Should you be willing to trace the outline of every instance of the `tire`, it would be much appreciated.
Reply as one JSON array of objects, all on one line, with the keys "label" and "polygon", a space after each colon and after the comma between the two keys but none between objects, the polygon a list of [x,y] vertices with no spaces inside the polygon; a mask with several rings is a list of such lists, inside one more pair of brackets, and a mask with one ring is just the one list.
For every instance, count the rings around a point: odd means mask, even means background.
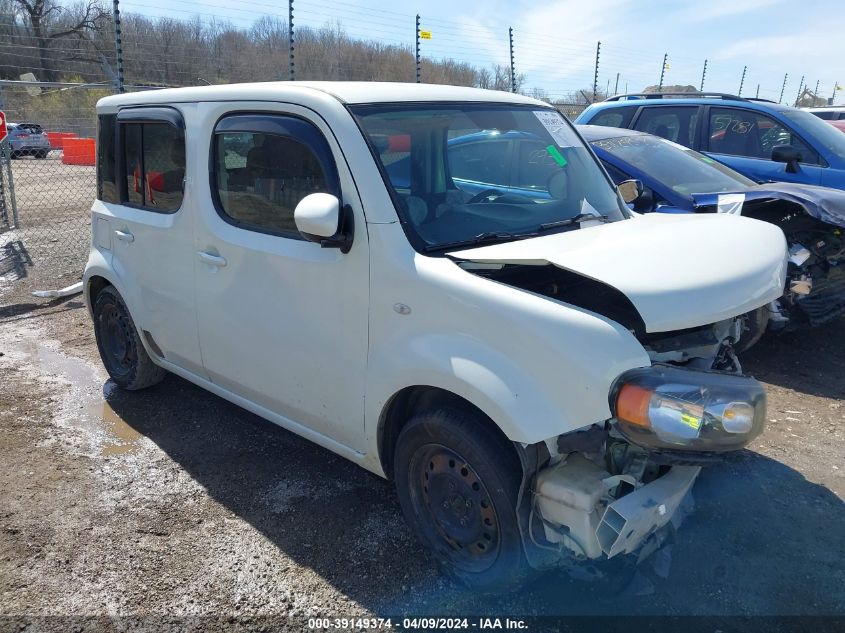
[{"label": "tire", "polygon": [[409,421],[399,435],[394,456],[394,473],[398,496],[405,518],[419,540],[429,548],[443,571],[474,590],[495,593],[518,586],[531,575],[523,550],[516,509],[522,474],[518,459],[509,443],[490,431],[487,421],[477,411],[457,406],[444,406],[417,415]]},{"label": "tire", "polygon": [[103,363],[111,379],[122,388],[129,390],[140,390],[157,384],[166,376],[166,370],[154,364],[145,349],[126,305],[121,296],[113,286],[107,286],[100,291],[94,304],[93,310],[96,342]]},{"label": "tire", "polygon": [[755,310],[742,315],[743,321],[743,333],[736,349],[736,353],[741,354],[752,348],[763,336],[766,333],[769,319],[769,310],[768,306],[763,306]]},{"label": "tire", "polygon": [[46,159],[48,154],[48,150],[40,150],[35,155],[36,159]]}]

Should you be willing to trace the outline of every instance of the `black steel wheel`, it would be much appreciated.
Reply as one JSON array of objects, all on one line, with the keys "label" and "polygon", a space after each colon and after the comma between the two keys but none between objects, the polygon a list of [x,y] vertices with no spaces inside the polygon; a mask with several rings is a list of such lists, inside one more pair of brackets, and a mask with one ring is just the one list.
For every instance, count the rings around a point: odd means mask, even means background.
[{"label": "black steel wheel", "polygon": [[144,348],[130,314],[122,298],[113,286],[106,286],[97,296],[93,309],[95,336],[102,361],[109,375],[116,384],[129,390],[141,389],[160,382],[166,374],[165,370],[154,364]]},{"label": "black steel wheel", "polygon": [[521,468],[514,450],[479,413],[467,407],[443,407],[423,413],[408,421],[397,441],[394,463],[397,491],[406,519],[418,537],[431,551],[445,572],[473,588],[496,592],[520,583],[528,574],[517,518],[516,504],[521,477]]}]

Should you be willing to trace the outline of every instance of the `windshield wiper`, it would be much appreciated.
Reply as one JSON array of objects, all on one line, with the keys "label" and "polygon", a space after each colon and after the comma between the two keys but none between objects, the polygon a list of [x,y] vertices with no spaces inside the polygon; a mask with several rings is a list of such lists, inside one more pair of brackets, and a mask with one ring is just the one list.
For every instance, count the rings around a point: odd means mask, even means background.
[{"label": "windshield wiper", "polygon": [[544,231],[560,227],[573,225],[582,221],[591,219],[603,222],[609,221],[609,216],[605,215],[598,215],[590,213],[580,213],[573,217],[557,221],[540,224],[537,230],[540,231]]},{"label": "windshield wiper", "polygon": [[537,233],[529,233],[515,234],[507,232],[497,231],[490,231],[481,233],[469,239],[439,244],[433,244],[425,247],[426,252],[437,250],[443,250],[465,246],[474,246],[513,240],[523,239],[537,236]]}]

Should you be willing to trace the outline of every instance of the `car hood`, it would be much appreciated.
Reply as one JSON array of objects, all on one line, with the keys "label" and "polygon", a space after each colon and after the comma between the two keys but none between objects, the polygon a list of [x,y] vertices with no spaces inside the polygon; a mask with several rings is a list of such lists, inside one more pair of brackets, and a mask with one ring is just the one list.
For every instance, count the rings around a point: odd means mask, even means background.
[{"label": "car hood", "polygon": [[647,214],[624,221],[582,228],[545,236],[452,252],[448,255],[455,260],[489,264],[553,265],[612,287],[624,294],[638,311],[648,332],[663,332],[706,325],[753,310],[778,298],[783,292],[786,269],[786,242],[781,230],[773,225],[740,216],[720,214],[694,215]]},{"label": "car hood", "polygon": [[845,191],[819,186],[776,182],[756,185],[740,191],[725,193],[692,194],[693,203],[696,208],[709,207],[721,207],[728,212],[739,212],[744,201],[760,201],[768,199],[776,199],[785,200],[799,204],[809,215],[829,224],[845,228]]}]

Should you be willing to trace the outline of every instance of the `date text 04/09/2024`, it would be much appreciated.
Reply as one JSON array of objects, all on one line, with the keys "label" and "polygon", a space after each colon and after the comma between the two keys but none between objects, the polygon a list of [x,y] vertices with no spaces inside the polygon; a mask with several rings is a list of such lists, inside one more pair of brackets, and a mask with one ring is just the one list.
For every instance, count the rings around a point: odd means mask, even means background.
[{"label": "date text 04/09/2024", "polygon": [[527,628],[525,621],[518,619],[491,617],[493,618],[472,618],[421,617],[417,618],[410,617],[399,620],[388,618],[312,618],[308,620],[308,629],[361,630],[398,629],[403,630],[441,630],[445,629],[464,630],[523,630]]}]

